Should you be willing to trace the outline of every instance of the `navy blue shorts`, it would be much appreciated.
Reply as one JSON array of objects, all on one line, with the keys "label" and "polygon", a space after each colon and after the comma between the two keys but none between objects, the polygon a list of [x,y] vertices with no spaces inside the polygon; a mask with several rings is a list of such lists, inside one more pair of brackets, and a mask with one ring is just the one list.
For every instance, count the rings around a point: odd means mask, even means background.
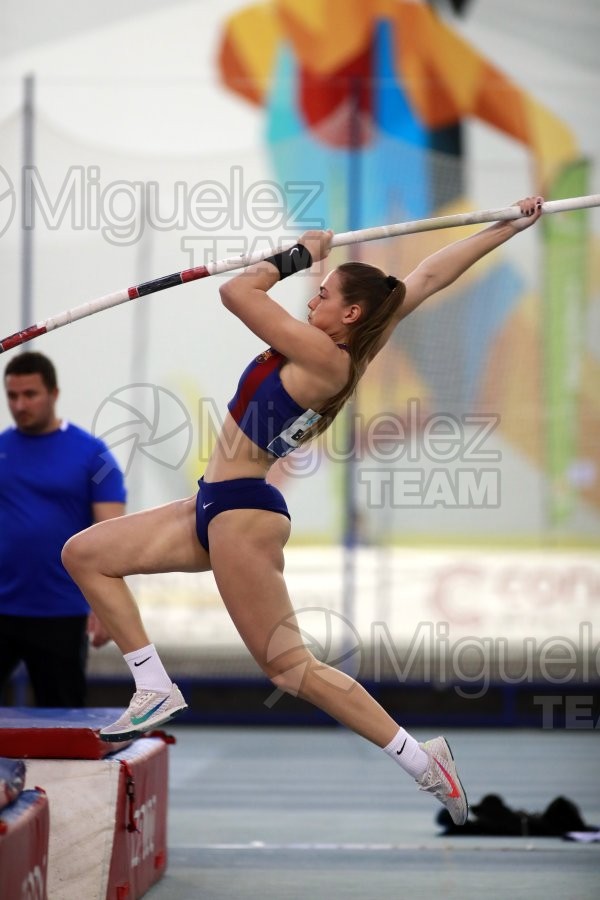
[{"label": "navy blue shorts", "polygon": [[291,519],[284,497],[279,490],[261,478],[242,478],[210,483],[202,479],[198,482],[199,486],[196,502],[196,528],[198,539],[205,550],[209,551],[208,526],[212,519],[221,512],[232,509],[258,509],[280,513]]}]

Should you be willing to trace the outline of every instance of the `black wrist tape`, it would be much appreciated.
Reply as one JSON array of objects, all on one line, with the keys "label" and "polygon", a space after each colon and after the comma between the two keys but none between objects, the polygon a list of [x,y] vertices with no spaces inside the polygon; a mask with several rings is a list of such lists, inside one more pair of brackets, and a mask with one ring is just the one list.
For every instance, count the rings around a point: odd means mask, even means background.
[{"label": "black wrist tape", "polygon": [[265,261],[274,265],[279,270],[280,280],[289,276],[301,270],[312,267],[312,257],[308,249],[299,243],[290,248],[265,259]]}]

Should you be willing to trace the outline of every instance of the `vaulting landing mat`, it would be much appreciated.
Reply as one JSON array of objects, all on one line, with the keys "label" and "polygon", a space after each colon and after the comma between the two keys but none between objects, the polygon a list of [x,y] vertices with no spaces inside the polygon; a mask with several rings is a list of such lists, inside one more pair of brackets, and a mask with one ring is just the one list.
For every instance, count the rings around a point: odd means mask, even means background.
[{"label": "vaulting landing mat", "polygon": [[98,733],[101,728],[113,721],[121,715],[123,709],[97,708],[75,709],[51,709],[22,707],[16,708],[0,707],[0,756],[19,758],[102,759],[132,742],[108,743],[100,740]]}]

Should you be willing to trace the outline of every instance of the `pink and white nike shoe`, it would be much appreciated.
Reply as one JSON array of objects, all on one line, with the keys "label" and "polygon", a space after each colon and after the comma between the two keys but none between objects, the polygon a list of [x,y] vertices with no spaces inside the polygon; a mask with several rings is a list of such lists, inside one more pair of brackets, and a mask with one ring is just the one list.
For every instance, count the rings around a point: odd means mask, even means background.
[{"label": "pink and white nike shoe", "polygon": [[468,804],[466,794],[459,778],[450,747],[445,738],[440,736],[419,745],[429,756],[429,763],[425,773],[416,781],[420,789],[434,795],[447,809],[455,825],[464,825],[468,816]]}]

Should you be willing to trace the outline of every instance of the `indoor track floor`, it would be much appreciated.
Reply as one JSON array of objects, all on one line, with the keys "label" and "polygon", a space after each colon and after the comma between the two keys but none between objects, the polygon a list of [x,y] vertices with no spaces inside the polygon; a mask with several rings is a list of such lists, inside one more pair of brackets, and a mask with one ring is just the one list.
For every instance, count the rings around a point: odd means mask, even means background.
[{"label": "indoor track floor", "polygon": [[[216,728],[172,726],[169,730],[178,742],[170,747],[169,860],[167,875],[146,894],[149,900],[224,900],[254,898],[265,900],[388,900],[392,898],[490,898],[590,900],[600,897],[600,843],[576,844],[559,838],[442,836],[434,817],[440,805],[417,789],[413,782],[375,747],[343,729]],[[598,731],[445,730],[470,800],[475,804],[487,793],[499,793],[509,806],[533,812],[542,810],[560,794],[576,802],[586,823],[600,826],[600,735]],[[435,735],[414,729],[415,736],[423,740]]]}]

